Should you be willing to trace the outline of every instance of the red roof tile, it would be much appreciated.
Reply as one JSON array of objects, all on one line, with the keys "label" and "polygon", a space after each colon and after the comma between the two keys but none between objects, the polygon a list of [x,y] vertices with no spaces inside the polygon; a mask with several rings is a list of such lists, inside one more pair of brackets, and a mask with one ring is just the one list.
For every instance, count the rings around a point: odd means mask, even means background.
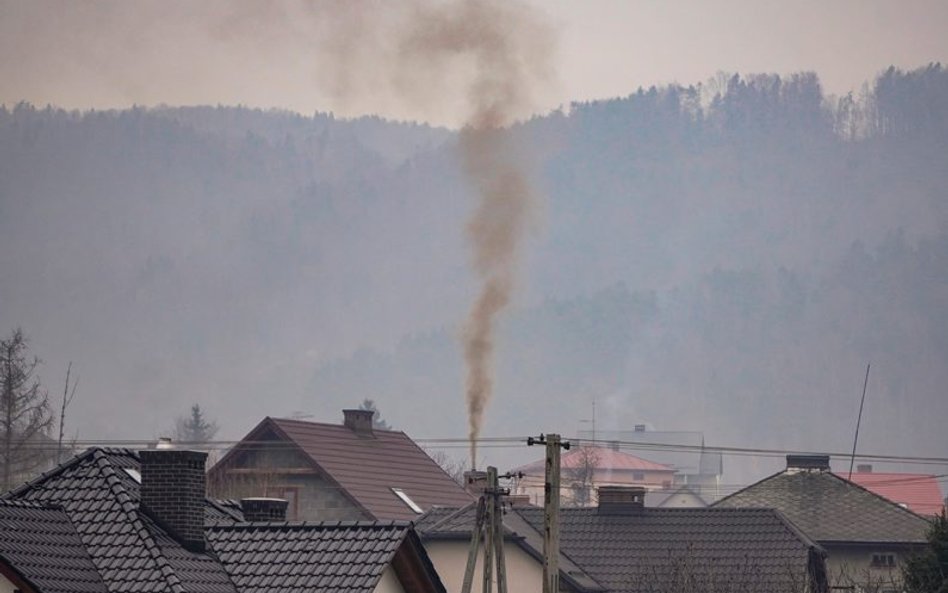
[{"label": "red roof tile", "polygon": [[[607,447],[589,447],[595,452],[597,469],[627,471],[653,471],[674,473],[674,469],[669,466],[653,462],[628,453],[617,451]],[[580,468],[586,462],[584,447],[579,447],[571,450],[561,455],[561,468],[566,469]],[[527,475],[532,475],[538,473],[542,474],[545,470],[545,461],[541,459],[516,469]]]},{"label": "red roof tile", "polygon": [[944,503],[941,490],[935,476],[923,474],[893,473],[856,472],[852,474],[851,481],[867,489],[896,503],[907,506],[913,512],[924,515],[935,515],[941,512]]},{"label": "red roof tile", "polygon": [[291,440],[357,502],[377,520],[414,520],[418,515],[393,493],[392,488],[400,488],[424,511],[436,505],[457,506],[469,504],[473,498],[413,441],[404,432],[375,430],[372,437],[361,436],[343,425],[316,423],[296,420],[267,418],[271,423]]}]

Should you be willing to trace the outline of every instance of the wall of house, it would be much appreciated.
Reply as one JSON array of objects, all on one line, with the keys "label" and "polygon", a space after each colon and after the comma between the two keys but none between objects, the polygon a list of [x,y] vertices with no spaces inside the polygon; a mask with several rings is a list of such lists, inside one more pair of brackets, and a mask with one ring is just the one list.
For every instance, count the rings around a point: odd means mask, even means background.
[{"label": "wall of house", "polygon": [[18,590],[11,581],[10,581],[4,576],[0,573],[0,593],[13,593]]},{"label": "wall of house", "polygon": [[[429,541],[424,543],[429,556],[449,593],[460,593],[462,585],[468,557],[469,541]],[[542,590],[542,564],[513,543],[507,542],[505,546],[505,562],[508,579],[508,590],[512,592],[538,592]],[[478,556],[472,593],[482,593],[483,553]],[[560,590],[568,591],[563,585]]]},{"label": "wall of house", "polygon": [[700,498],[693,494],[686,492],[678,492],[671,495],[658,506],[664,508],[702,508],[708,506]]},{"label": "wall of house", "polygon": [[405,593],[405,589],[404,589],[391,566],[390,564],[385,570],[379,582],[374,590],[374,593]]},{"label": "wall of house", "polygon": [[[882,593],[900,591],[901,579],[900,564],[911,555],[912,549],[900,546],[874,546],[830,545],[822,544],[827,551],[827,569],[830,586],[857,586],[867,593]],[[873,554],[894,554],[896,562],[895,567],[872,566]]]},{"label": "wall of house", "polygon": [[287,516],[288,520],[351,520],[370,519],[340,491],[339,487],[317,473],[307,457],[296,449],[285,447],[271,447],[260,450],[248,450],[236,457],[231,467],[218,469],[212,479],[216,483],[211,484],[212,495],[221,498],[241,498],[255,496],[268,496],[288,499]]}]

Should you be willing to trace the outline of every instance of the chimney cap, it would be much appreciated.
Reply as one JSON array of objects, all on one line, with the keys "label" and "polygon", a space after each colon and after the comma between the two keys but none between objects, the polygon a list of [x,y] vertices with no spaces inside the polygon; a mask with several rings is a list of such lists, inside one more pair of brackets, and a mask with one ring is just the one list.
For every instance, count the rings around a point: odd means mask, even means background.
[{"label": "chimney cap", "polygon": [[804,470],[808,471],[812,470],[825,471],[830,471],[830,456],[823,454],[790,454],[786,456],[787,470]]}]

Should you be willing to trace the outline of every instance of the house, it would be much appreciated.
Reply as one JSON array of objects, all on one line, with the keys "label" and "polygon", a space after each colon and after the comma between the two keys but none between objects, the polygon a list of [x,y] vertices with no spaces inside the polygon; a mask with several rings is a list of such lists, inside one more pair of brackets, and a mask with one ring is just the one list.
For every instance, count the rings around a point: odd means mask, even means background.
[{"label": "house", "polygon": [[613,448],[623,447],[639,452],[655,462],[673,468],[675,472],[675,484],[686,484],[706,500],[712,500],[720,497],[720,486],[723,473],[723,457],[721,453],[706,446],[703,432],[697,431],[676,431],[648,430],[645,424],[636,424],[632,430],[590,431],[581,431],[578,437],[614,443]]},{"label": "house", "polygon": [[220,502],[205,498],[205,453],[172,449],[135,451],[93,448],[0,498],[0,591],[30,593],[192,592],[209,593],[289,593],[319,591],[355,593],[444,592],[444,588],[410,522],[293,523],[285,521],[286,500],[256,499]]},{"label": "house", "polygon": [[779,510],[803,532],[827,550],[831,585],[838,587],[857,587],[899,591],[901,561],[925,546],[929,522],[924,518],[865,488],[831,472],[828,455],[788,455],[786,469],[734,493],[715,503],[713,508],[773,508]]},{"label": "house", "polygon": [[[645,491],[642,487],[600,487],[596,507],[567,507],[560,510],[560,590],[571,593],[617,593],[731,591],[767,591],[773,593],[817,593],[826,591],[824,550],[799,530],[779,512],[772,509],[646,508],[643,503]],[[508,585],[510,591],[541,591],[544,509],[533,507],[512,507],[503,517]],[[436,509],[423,516],[416,525],[438,573],[443,575],[448,591],[458,591],[464,570],[475,512],[471,506],[459,510]]]},{"label": "house", "polygon": [[[611,447],[580,446],[573,448],[561,455],[562,499],[574,505],[582,506],[593,504],[595,488],[599,486],[641,486],[653,491],[672,487],[675,474],[674,468],[647,460]],[[517,468],[512,472],[523,476],[516,479],[513,488],[515,493],[529,496],[533,504],[543,504],[545,473],[545,460],[540,460]]]},{"label": "house", "polygon": [[344,422],[340,425],[267,417],[254,428],[211,469],[208,477],[212,493],[222,498],[237,498],[259,496],[284,498],[288,501],[288,518],[296,520],[412,520],[435,505],[462,506],[471,502],[472,497],[403,432],[373,429],[371,410],[343,410]]},{"label": "house", "polygon": [[848,477],[851,481],[873,492],[909,509],[919,515],[930,516],[938,515],[944,507],[944,501],[939,483],[934,475],[909,473],[874,472],[871,464],[859,464],[855,473]]}]

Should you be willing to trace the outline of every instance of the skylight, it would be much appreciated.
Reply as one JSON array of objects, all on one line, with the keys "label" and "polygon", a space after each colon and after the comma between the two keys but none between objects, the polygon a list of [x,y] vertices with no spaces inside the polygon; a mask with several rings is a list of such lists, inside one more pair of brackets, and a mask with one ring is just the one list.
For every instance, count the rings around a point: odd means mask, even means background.
[{"label": "skylight", "polygon": [[392,487],[391,489],[395,495],[405,503],[410,509],[419,514],[423,514],[423,510],[401,489]]}]

